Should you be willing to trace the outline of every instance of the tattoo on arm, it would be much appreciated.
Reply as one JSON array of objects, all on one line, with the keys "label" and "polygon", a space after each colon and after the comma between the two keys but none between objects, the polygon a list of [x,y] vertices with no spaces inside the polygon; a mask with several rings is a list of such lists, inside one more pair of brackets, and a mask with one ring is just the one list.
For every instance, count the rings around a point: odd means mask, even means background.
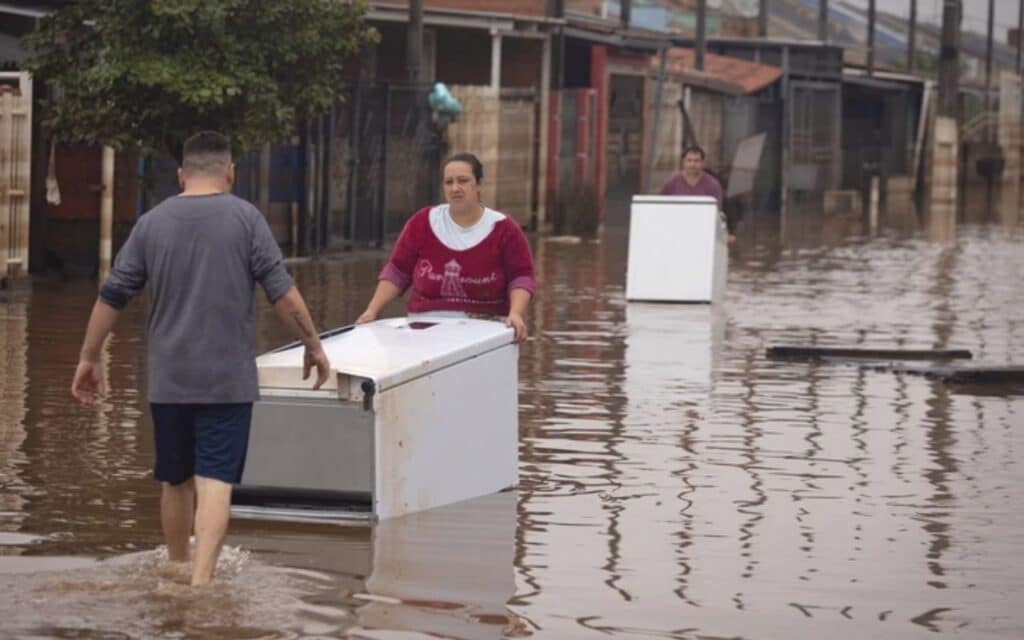
[{"label": "tattoo on arm", "polygon": [[298,312],[292,312],[292,316],[301,333],[304,337],[309,338],[313,336],[313,334],[309,328],[305,324],[302,317],[302,314]]}]

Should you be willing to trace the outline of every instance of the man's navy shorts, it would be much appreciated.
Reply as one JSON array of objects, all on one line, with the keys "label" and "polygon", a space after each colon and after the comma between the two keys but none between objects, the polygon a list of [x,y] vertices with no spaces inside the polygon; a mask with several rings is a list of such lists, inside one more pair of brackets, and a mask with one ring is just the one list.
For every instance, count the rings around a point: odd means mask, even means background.
[{"label": "man's navy shorts", "polygon": [[195,475],[234,484],[241,480],[246,456],[252,413],[252,403],[232,404],[168,404],[150,403],[154,426],[156,459],[154,474],[156,480],[174,485],[181,484]]}]

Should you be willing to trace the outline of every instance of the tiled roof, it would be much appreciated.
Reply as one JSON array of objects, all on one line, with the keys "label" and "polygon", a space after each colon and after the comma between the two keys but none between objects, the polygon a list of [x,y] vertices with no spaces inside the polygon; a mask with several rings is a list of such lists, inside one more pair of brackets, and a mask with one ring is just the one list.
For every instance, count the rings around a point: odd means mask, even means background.
[{"label": "tiled roof", "polygon": [[[757,92],[767,87],[779,79],[784,72],[778,67],[710,53],[705,54],[705,67],[703,71],[694,70],[694,50],[685,48],[673,48],[669,50],[666,66],[667,73],[682,77],[686,83],[708,87],[725,93],[736,94],[749,94]],[[659,63],[656,55],[652,60],[652,68],[656,70]]]}]

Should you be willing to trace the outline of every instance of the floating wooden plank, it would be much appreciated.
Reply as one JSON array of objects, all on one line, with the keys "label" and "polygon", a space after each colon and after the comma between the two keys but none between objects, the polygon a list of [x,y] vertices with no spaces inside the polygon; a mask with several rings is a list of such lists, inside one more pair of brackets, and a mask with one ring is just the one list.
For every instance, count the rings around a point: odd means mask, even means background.
[{"label": "floating wooden plank", "polygon": [[892,349],[796,346],[788,345],[767,347],[766,355],[769,359],[786,360],[818,360],[829,359],[937,361],[959,359],[972,359],[972,353],[965,349]]}]

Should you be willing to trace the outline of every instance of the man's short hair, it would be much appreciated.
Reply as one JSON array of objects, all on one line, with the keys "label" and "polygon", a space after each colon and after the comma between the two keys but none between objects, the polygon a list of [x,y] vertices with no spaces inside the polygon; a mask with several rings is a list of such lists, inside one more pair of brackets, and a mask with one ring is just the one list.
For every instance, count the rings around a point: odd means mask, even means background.
[{"label": "man's short hair", "polygon": [[226,136],[214,131],[202,131],[188,138],[184,143],[182,157],[182,169],[188,176],[226,173],[232,161],[230,142]]},{"label": "man's short hair", "polygon": [[701,160],[705,160],[706,156],[705,152],[700,146],[694,145],[690,145],[685,148],[682,155],[683,158],[692,153],[696,153],[700,156]]}]

